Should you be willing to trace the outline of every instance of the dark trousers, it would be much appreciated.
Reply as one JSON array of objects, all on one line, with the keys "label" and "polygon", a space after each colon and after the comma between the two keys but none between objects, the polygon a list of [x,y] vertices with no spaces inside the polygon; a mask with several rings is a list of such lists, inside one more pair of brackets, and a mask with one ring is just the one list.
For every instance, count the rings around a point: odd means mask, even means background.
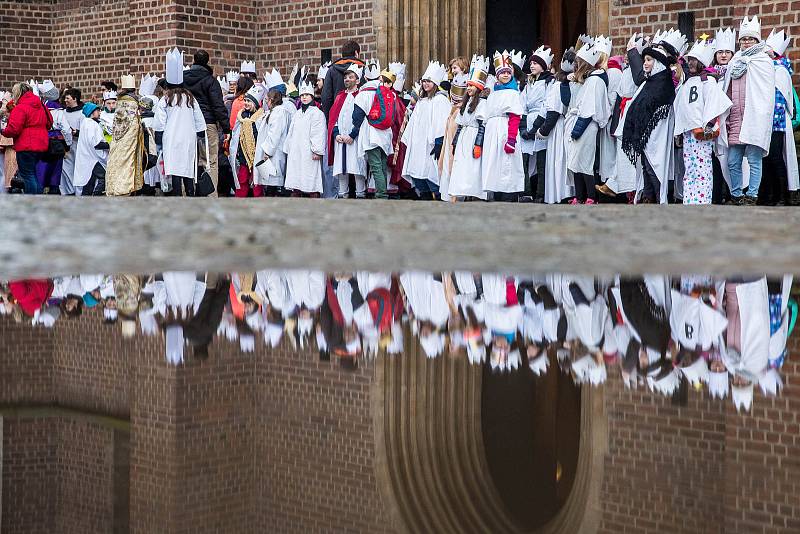
[{"label": "dark trousers", "polygon": [[194,179],[185,177],[175,176],[171,176],[172,183],[173,187],[172,196],[184,196],[183,191],[185,188],[185,196],[190,197],[195,196]]},{"label": "dark trousers", "polygon": [[16,155],[18,170],[17,174],[19,178],[24,184],[23,190],[24,194],[41,194],[42,192],[36,177],[36,166],[40,158],[40,153],[28,151],[17,151]]},{"label": "dark trousers", "polygon": [[493,200],[496,202],[519,202],[520,193],[516,192],[509,193],[507,192],[493,192]]},{"label": "dark trousers", "polygon": [[658,177],[644,154],[642,154],[642,161],[644,184],[642,197],[656,203],[660,202],[660,190],[661,186]]},{"label": "dark trousers", "polygon": [[763,159],[762,178],[758,194],[758,203],[765,205],[775,205],[782,200],[788,199],[788,175],[786,165],[784,160],[785,132],[772,132],[770,148],[768,155]]},{"label": "dark trousers", "polygon": [[592,175],[581,173],[574,173],[574,180],[576,193],[576,197],[582,202],[584,202],[588,199],[597,200],[597,192],[595,188],[594,176]]},{"label": "dark trousers", "polygon": [[81,196],[100,196],[105,195],[105,176],[106,170],[98,161],[93,168],[89,182],[83,187]]},{"label": "dark trousers", "polygon": [[729,188],[723,174],[721,165],[716,155],[713,155],[712,159],[713,175],[712,204],[724,204],[730,197],[730,193]]},{"label": "dark trousers", "polygon": [[531,183],[533,191],[534,200],[538,202],[544,202],[545,188],[545,171],[547,150],[541,150],[535,153],[536,159],[536,168],[537,172],[535,180],[532,179]]}]

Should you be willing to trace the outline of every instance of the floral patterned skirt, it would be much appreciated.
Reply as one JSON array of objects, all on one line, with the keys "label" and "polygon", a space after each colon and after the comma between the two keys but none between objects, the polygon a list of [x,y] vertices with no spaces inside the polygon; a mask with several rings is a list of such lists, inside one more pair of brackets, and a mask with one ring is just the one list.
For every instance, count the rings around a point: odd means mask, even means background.
[{"label": "floral patterned skirt", "polygon": [[683,193],[683,204],[712,204],[713,178],[712,153],[713,141],[699,141],[690,133],[684,133],[683,154],[685,170]]}]

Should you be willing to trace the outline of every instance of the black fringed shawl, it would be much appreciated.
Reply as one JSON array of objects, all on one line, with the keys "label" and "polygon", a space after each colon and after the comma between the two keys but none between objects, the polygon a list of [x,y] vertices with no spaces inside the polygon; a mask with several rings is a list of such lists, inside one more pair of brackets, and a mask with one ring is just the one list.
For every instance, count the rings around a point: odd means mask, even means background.
[{"label": "black fringed shawl", "polygon": [[645,149],[651,134],[660,121],[668,117],[676,95],[670,67],[661,72],[647,78],[641,91],[629,105],[623,130],[622,143],[622,150],[634,165]]}]

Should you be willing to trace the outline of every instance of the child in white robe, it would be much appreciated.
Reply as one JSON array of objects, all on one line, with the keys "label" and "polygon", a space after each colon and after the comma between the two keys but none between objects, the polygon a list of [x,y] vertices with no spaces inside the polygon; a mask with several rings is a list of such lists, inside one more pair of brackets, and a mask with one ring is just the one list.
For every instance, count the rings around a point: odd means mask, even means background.
[{"label": "child in white robe", "polygon": [[287,155],[287,165],[285,187],[292,190],[292,197],[308,196],[319,199],[323,191],[322,175],[323,171],[322,159],[325,154],[325,146],[327,130],[324,113],[313,103],[314,95],[313,85],[303,82],[300,87],[301,108],[294,114],[284,146],[284,151]]},{"label": "child in white robe", "polygon": [[101,110],[95,103],[86,103],[83,108],[84,119],[82,121],[76,149],[73,183],[76,196],[93,195],[95,190],[99,191],[104,190],[105,168],[108,155],[109,144],[105,141],[103,129],[99,122]]},{"label": "child in white robe", "polygon": [[266,187],[265,196],[277,196],[283,188],[286,172],[286,154],[284,150],[284,146],[294,112],[288,107],[283,105],[283,95],[279,90],[272,89],[267,93],[266,104],[269,109],[269,113],[265,120],[266,124],[259,133],[256,150],[255,183]]}]

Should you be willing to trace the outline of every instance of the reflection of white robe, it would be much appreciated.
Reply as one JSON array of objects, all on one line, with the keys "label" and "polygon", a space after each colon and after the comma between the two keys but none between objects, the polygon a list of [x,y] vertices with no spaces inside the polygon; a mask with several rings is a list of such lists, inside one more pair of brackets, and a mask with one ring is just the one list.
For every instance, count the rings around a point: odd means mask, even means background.
[{"label": "reflection of white robe", "polygon": [[286,276],[287,286],[292,300],[297,307],[303,306],[308,309],[315,310],[321,306],[326,296],[326,282],[325,273],[318,271],[312,271],[295,270],[287,272]]},{"label": "reflection of white robe", "polygon": [[767,283],[766,278],[762,278],[757,281],[738,284],[736,290],[741,326],[741,352],[738,359],[728,352],[723,353],[724,362],[729,372],[741,375],[753,381],[757,381],[767,369],[768,365],[770,338],[770,319]]},{"label": "reflection of white robe", "polygon": [[670,324],[673,338],[677,340],[682,346],[690,350],[700,349],[706,351],[719,340],[728,323],[727,319],[723,314],[704,303],[699,299],[688,296],[673,289],[671,293],[672,306],[670,312]]},{"label": "reflection of white robe", "polygon": [[405,294],[407,307],[412,311],[415,318],[420,321],[429,321],[438,327],[442,327],[446,324],[450,314],[449,306],[446,299],[442,282],[433,279],[433,274],[413,271],[404,273],[399,278]]}]

